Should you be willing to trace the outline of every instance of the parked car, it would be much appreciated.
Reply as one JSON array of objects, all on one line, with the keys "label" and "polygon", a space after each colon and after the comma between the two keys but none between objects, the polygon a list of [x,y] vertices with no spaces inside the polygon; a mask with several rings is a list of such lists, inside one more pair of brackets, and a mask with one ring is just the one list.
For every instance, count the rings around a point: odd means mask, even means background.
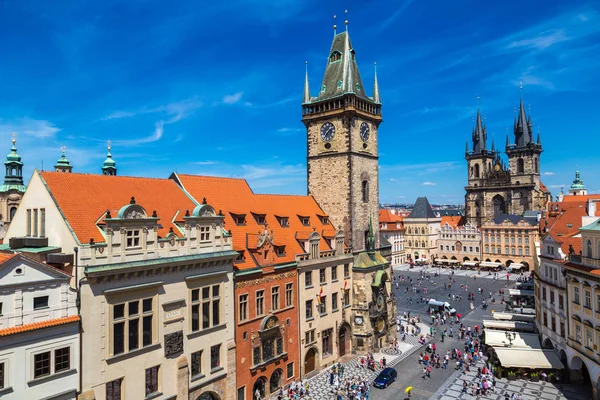
[{"label": "parked car", "polygon": [[447,302],[438,301],[434,299],[431,299],[428,304],[430,309],[430,313],[433,314],[438,312],[443,313],[448,313],[451,315],[455,315],[456,313],[456,309],[454,308]]},{"label": "parked car", "polygon": [[373,382],[373,386],[377,387],[382,389],[388,386],[397,379],[397,371],[394,369],[389,367],[382,370]]}]

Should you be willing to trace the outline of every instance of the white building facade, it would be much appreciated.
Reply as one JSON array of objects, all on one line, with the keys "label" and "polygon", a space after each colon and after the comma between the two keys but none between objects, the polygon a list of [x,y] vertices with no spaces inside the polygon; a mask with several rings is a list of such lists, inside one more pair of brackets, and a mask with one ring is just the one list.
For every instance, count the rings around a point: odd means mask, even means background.
[{"label": "white building facade", "polygon": [[1,253],[0,258],[0,398],[9,400],[36,399],[60,400],[75,399],[79,388],[79,319],[76,306],[76,292],[69,287],[70,276],[57,268],[37,262],[20,254]]}]

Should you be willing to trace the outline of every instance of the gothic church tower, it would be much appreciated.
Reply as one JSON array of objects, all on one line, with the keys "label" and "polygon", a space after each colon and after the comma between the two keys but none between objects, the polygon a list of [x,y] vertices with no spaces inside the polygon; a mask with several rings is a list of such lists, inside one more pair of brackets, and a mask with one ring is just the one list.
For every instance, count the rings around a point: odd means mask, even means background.
[{"label": "gothic church tower", "polygon": [[[341,226],[345,233],[346,244],[355,251],[366,250],[370,217],[378,222],[378,126],[382,122],[381,111],[381,103],[376,74],[372,97],[366,95],[356,60],[356,53],[351,43],[346,25],[346,32],[335,34],[327,60],[324,77],[316,97],[311,97],[308,80],[308,71],[306,76],[302,109],[303,115],[302,119],[307,131],[307,142],[308,194],[313,195],[336,227]],[[374,238],[379,239],[379,223],[374,223]]]}]

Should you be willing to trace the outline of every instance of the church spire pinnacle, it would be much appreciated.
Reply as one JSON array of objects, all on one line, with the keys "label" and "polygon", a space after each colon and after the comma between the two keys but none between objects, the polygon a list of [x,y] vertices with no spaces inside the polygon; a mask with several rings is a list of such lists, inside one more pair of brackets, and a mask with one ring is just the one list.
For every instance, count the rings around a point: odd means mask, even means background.
[{"label": "church spire pinnacle", "polygon": [[515,143],[517,147],[524,147],[533,142],[532,126],[531,115],[527,116],[527,112],[526,112],[522,94],[523,87],[521,82],[520,84],[520,103],[518,112],[516,120],[514,125]]},{"label": "church spire pinnacle", "polygon": [[480,110],[478,107],[475,123],[475,126],[473,130],[472,138],[473,142],[473,153],[479,153],[486,150],[486,146],[487,134],[486,129],[482,121]]},{"label": "church spire pinnacle", "polygon": [[373,97],[372,95],[373,101],[375,101],[377,103],[381,103],[380,95],[379,90],[377,74],[376,61],[374,64],[374,78]]},{"label": "church spire pinnacle", "polygon": [[306,68],[305,79],[304,90],[303,103],[309,103],[310,101],[310,92],[308,74],[308,61],[306,61]]},{"label": "church spire pinnacle", "polygon": [[104,175],[117,175],[117,172],[116,163],[112,157],[111,150],[111,145],[109,140],[107,148],[107,157],[104,162],[102,167],[102,171]]}]

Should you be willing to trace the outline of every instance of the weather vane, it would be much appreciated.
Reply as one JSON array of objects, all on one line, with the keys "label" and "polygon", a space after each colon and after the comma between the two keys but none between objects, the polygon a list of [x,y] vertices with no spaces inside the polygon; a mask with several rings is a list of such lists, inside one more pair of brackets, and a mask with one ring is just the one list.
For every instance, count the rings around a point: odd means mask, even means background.
[{"label": "weather vane", "polygon": [[64,146],[61,146],[61,150],[63,154],[64,154],[66,150],[66,146],[62,145]]},{"label": "weather vane", "polygon": [[110,152],[111,146],[111,140],[108,140],[107,143],[108,149]]}]

